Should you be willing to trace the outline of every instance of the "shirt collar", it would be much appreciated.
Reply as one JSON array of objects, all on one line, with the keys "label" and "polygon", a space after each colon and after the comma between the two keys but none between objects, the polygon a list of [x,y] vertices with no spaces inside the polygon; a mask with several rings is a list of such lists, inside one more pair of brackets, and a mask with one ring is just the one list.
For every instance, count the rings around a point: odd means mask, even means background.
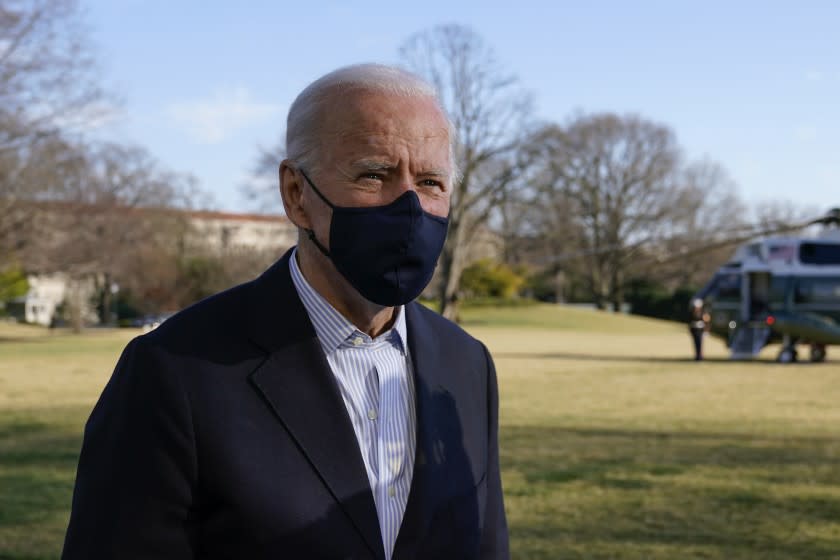
[{"label": "shirt collar", "polygon": [[395,307],[396,318],[392,328],[373,339],[360,331],[312,287],[302,273],[297,262],[297,250],[295,247],[289,260],[290,271],[293,283],[314,327],[319,340],[326,354],[330,354],[349,341],[361,337],[365,343],[385,341],[389,341],[393,344],[404,354],[406,353],[406,324],[403,306]]}]

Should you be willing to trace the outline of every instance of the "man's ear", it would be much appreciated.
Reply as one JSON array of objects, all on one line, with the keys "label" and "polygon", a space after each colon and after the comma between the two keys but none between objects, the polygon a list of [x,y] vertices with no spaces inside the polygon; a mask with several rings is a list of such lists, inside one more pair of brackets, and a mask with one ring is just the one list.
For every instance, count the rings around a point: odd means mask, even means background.
[{"label": "man's ear", "polygon": [[311,225],[304,208],[303,197],[303,192],[304,188],[302,175],[298,173],[290,160],[284,160],[280,163],[279,170],[279,181],[280,191],[286,216],[299,228],[307,229],[311,229]]}]

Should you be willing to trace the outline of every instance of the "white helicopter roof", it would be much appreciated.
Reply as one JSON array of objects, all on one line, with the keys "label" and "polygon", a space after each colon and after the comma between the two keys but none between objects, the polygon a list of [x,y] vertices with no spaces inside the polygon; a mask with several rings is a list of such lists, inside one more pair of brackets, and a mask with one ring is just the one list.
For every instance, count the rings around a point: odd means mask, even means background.
[{"label": "white helicopter roof", "polygon": [[749,242],[739,247],[728,264],[730,266],[737,266],[746,271],[768,271],[777,274],[840,275],[840,228],[827,228],[817,237],[771,237]]},{"label": "white helicopter roof", "polygon": [[820,240],[827,240],[831,241],[840,242],[840,227],[836,227],[834,228],[827,228],[823,229],[818,238]]}]

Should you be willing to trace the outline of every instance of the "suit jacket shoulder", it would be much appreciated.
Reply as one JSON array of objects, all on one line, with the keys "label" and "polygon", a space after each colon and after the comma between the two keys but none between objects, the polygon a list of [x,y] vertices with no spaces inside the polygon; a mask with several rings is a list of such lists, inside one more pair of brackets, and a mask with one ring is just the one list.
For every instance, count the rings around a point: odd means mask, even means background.
[{"label": "suit jacket shoulder", "polygon": [[408,329],[422,329],[428,333],[428,342],[433,342],[432,348],[425,348],[421,350],[435,350],[449,356],[464,355],[468,361],[476,361],[482,367],[486,365],[488,355],[484,344],[463,329],[462,327],[419,303],[414,302],[405,306],[408,320]]},{"label": "suit jacket shoulder", "polygon": [[264,354],[313,335],[314,330],[292,284],[288,264],[288,253],[256,279],[211,296],[175,314],[153,331],[145,335],[150,344],[164,347],[177,355],[198,357],[221,363],[229,363],[258,349]]}]

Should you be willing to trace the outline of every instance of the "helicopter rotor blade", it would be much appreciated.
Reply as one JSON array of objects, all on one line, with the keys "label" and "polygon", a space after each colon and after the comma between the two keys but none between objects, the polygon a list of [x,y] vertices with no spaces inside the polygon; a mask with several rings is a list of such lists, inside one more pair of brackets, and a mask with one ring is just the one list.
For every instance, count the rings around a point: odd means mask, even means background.
[{"label": "helicopter rotor blade", "polygon": [[686,244],[680,236],[655,240],[643,240],[639,242],[627,244],[616,244],[595,249],[583,249],[540,259],[544,264],[555,265],[582,257],[604,254],[619,251],[636,260],[649,261],[657,265],[666,264],[716,250],[736,246],[757,238],[802,230],[815,225],[832,226],[840,227],[840,208],[833,208],[825,216],[805,221],[789,222],[781,222],[774,224],[749,224],[718,232],[714,239],[710,239],[695,247],[669,251],[670,255],[646,253],[641,252],[644,247],[654,241],[660,245],[672,243]]}]

